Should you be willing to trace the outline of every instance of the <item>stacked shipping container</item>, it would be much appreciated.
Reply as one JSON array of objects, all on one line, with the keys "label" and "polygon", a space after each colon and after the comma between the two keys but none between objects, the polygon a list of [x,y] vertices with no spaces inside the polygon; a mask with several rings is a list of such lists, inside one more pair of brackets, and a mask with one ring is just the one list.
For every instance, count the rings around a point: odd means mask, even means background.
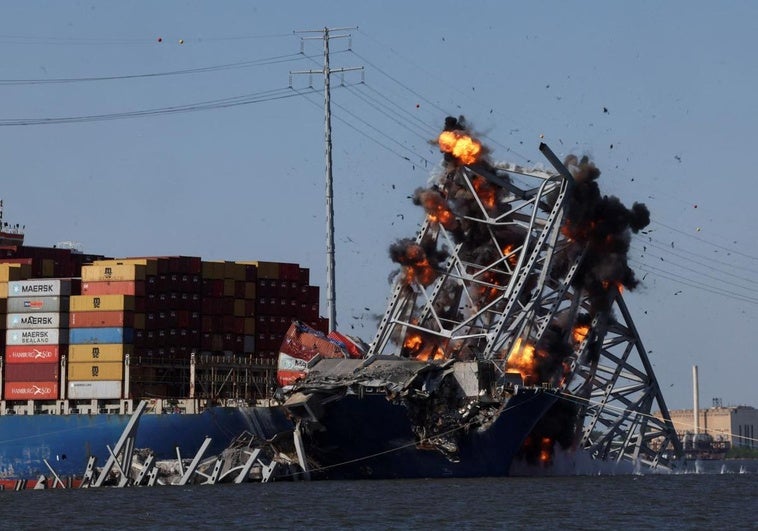
[{"label": "stacked shipping container", "polygon": [[66,355],[68,342],[68,319],[69,297],[78,282],[72,279],[35,279],[12,281],[8,283],[6,347],[5,352],[5,372],[4,399],[9,400],[40,399],[45,400],[57,399],[60,395],[59,386],[59,373],[61,357]]},{"label": "stacked shipping container", "polygon": [[[189,397],[191,359],[196,359],[196,389],[201,397],[250,397],[248,393],[260,393],[272,381],[280,342],[294,318],[325,332],[326,320],[318,316],[319,289],[309,285],[309,271],[294,263],[264,262],[203,261],[197,257],[176,256],[110,259],[90,255],[90,263],[81,266],[68,250],[36,248],[14,254],[7,248],[1,248],[0,261],[0,354],[4,354],[4,384],[0,390],[10,390],[11,381],[56,383],[46,391],[45,399],[118,399],[124,397]],[[72,276],[81,276],[81,282],[66,278],[62,295],[35,298],[24,311],[35,312],[36,317],[22,317],[17,309],[24,303],[7,299],[9,282],[29,279],[34,274],[45,277],[73,267],[78,266]],[[21,361],[23,354],[14,354],[15,347],[27,348],[34,345],[36,367],[7,367]],[[22,400],[31,395],[15,392],[4,400]],[[9,349],[4,346],[7,339],[26,342]],[[31,283],[44,282],[40,277]],[[10,323],[12,332],[4,330]]]},{"label": "stacked shipping container", "polygon": [[145,296],[137,293],[144,291],[145,266],[138,264],[104,264],[97,262],[92,265],[85,265],[81,267],[82,294],[71,298],[69,359],[68,370],[68,397],[74,399],[108,399],[121,397],[123,393],[124,366],[134,349],[135,328],[144,329],[144,314],[135,312],[138,298]]}]

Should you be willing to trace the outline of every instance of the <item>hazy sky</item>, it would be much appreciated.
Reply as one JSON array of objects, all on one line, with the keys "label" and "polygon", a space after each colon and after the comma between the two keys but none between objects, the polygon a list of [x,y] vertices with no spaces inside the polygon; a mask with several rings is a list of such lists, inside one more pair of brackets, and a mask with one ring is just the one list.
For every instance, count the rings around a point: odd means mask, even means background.
[{"label": "hazy sky", "polygon": [[628,205],[643,201],[651,211],[649,231],[634,238],[630,260],[643,284],[626,298],[670,408],[691,407],[691,365],[700,366],[701,407],[720,396],[725,404],[758,405],[756,336],[758,301],[757,187],[752,156],[758,147],[757,64],[755,38],[758,3],[745,2],[502,2],[301,1],[295,2],[4,2],[0,19],[0,152],[5,220],[26,225],[28,245],[76,241],[85,252],[119,256],[184,254],[211,259],[288,261],[311,269],[311,283],[320,285],[325,316],[325,239],[323,76],[290,75],[291,71],[322,68],[323,41],[302,39],[292,31],[357,26],[347,38],[331,40],[331,67],[365,67],[365,71],[332,76],[338,326],[343,331],[370,341],[390,290],[387,279],[394,269],[386,250],[397,238],[413,236],[424,215],[408,198],[441,161],[433,143],[447,114],[464,114],[499,161],[549,166],[536,148],[542,139],[559,155],[588,154],[602,171],[600,188]]}]

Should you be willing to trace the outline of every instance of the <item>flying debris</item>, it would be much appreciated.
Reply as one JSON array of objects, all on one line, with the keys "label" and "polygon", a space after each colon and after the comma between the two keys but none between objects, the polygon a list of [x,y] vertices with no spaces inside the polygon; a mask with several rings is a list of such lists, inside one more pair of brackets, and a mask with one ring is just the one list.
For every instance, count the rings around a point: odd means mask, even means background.
[{"label": "flying debris", "polygon": [[[601,194],[598,182],[601,172],[588,157],[567,156],[563,162],[543,143],[539,149],[556,170],[548,172],[495,161],[462,117],[448,117],[437,141],[444,159],[444,170],[426,187],[417,189],[410,199],[424,211],[424,222],[415,237],[400,239],[389,246],[390,259],[398,266],[388,304],[372,343],[353,352],[318,339],[300,326],[297,341],[283,345],[279,368],[287,383],[281,392],[284,405],[297,423],[302,452],[292,458],[313,471],[314,478],[377,478],[506,475],[515,470],[545,471],[552,467],[557,447],[564,453],[584,451],[594,458],[616,462],[635,460],[648,467],[671,469],[682,449],[645,351],[621,294],[639,284],[627,261],[631,237],[650,224],[650,213],[643,203],[627,207],[616,197]],[[661,419],[651,415],[653,406],[662,412]]]}]

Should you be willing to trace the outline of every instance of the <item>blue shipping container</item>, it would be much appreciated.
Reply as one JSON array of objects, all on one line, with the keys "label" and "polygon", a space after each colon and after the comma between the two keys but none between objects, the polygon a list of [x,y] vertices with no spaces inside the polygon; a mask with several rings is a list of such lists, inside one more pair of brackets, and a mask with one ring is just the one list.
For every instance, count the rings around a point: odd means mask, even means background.
[{"label": "blue shipping container", "polygon": [[103,328],[72,328],[69,332],[69,344],[82,344],[105,343],[117,344],[120,343],[132,343],[134,338],[134,332],[133,328],[125,327],[105,327]]}]

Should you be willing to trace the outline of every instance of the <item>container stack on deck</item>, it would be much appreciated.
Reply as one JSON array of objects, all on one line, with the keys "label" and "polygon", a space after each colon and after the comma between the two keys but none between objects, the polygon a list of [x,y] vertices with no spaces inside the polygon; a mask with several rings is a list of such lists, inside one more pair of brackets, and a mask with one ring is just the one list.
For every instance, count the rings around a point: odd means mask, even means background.
[{"label": "container stack on deck", "polygon": [[[3,354],[3,401],[28,399],[113,400],[124,398],[145,398],[254,399],[263,397],[272,389],[279,346],[291,322],[296,319],[326,332],[327,320],[319,316],[319,287],[309,285],[309,270],[292,263],[249,261],[204,261],[198,257],[177,256],[112,259],[97,255],[77,255],[68,250],[18,247],[14,254],[9,247],[0,251],[0,327],[11,325],[9,332],[0,328],[0,350]],[[20,312],[9,308],[8,286],[19,280],[39,282],[46,278],[71,275],[68,279],[58,279],[66,296],[58,296],[56,306],[35,307],[40,319],[24,319],[24,326],[51,325],[35,335],[48,350],[30,367],[8,367],[24,357],[5,345],[7,338],[15,343],[21,321]],[[44,397],[9,393],[12,380],[33,376],[52,385]],[[14,309],[22,302],[11,302]]]},{"label": "container stack on deck", "polygon": [[60,397],[59,381],[60,359],[67,354],[68,338],[68,313],[70,293],[78,289],[78,280],[70,279],[45,279],[17,280],[8,282],[6,347],[5,352],[5,383],[3,396],[8,400],[54,400]]}]

